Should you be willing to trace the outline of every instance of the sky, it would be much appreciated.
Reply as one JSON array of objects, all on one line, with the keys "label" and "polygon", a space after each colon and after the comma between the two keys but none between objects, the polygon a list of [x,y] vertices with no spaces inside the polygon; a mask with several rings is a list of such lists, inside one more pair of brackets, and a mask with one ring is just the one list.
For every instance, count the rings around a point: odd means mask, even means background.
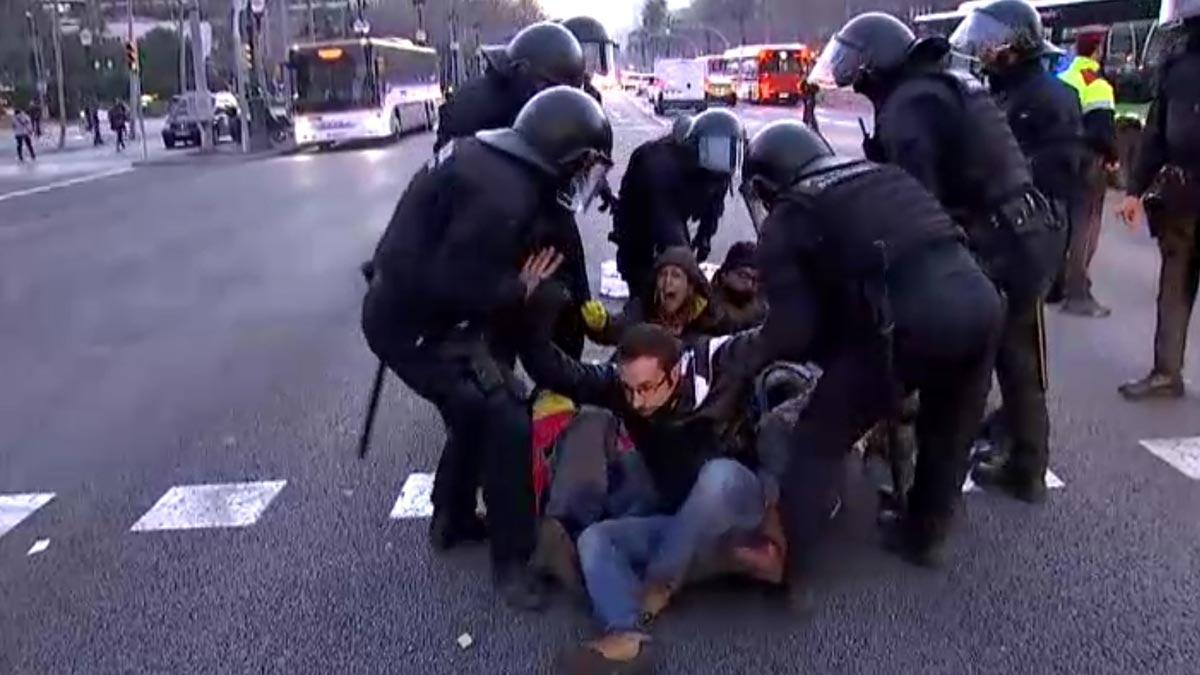
[{"label": "sky", "polygon": [[[584,14],[589,15],[603,23],[610,33],[623,33],[634,26],[638,20],[643,0],[538,0],[549,18],[564,18]],[[689,5],[691,0],[668,0],[668,4],[673,10]]]}]

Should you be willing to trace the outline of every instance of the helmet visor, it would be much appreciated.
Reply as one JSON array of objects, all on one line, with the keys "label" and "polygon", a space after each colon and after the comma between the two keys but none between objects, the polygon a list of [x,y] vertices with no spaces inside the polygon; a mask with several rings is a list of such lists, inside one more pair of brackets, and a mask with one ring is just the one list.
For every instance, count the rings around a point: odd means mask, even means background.
[{"label": "helmet visor", "polygon": [[957,53],[973,61],[989,62],[1002,50],[1012,46],[1014,31],[1011,26],[1000,21],[984,12],[974,11],[962,21],[949,38],[952,49]]},{"label": "helmet visor", "polygon": [[574,213],[584,212],[589,208],[607,181],[606,176],[612,166],[611,162],[597,153],[593,159],[585,163],[576,173],[571,176],[563,190],[558,194],[558,202],[566,209]]},{"label": "helmet visor", "polygon": [[758,191],[755,186],[755,180],[745,181],[740,185],[739,190],[747,209],[752,224],[756,234],[760,236],[764,222],[769,214],[769,210],[765,202],[758,193]]},{"label": "helmet visor", "polygon": [[742,157],[742,146],[741,139],[735,136],[715,135],[698,137],[698,157],[700,167],[713,172],[731,176],[737,173],[740,169]]},{"label": "helmet visor", "polygon": [[868,64],[868,56],[865,50],[851,44],[839,36],[835,36],[824,48],[808,75],[808,81],[822,88],[830,89],[851,87],[858,78],[860,73]]}]

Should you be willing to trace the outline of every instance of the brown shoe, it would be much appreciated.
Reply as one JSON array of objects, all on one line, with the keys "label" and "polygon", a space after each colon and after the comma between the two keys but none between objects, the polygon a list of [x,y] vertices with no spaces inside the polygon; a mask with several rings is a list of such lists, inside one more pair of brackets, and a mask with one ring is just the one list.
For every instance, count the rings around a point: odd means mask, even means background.
[{"label": "brown shoe", "polygon": [[1139,401],[1151,399],[1175,399],[1182,398],[1185,394],[1183,379],[1179,375],[1174,376],[1154,372],[1141,379],[1125,383],[1119,387],[1120,394],[1129,401]]},{"label": "brown shoe", "polygon": [[563,525],[557,519],[546,517],[541,520],[538,530],[537,547],[531,561],[532,567],[540,573],[554,580],[565,590],[572,594],[583,595],[584,585],[579,565],[576,547]]},{"label": "brown shoe", "polygon": [[563,654],[560,660],[560,671],[568,675],[637,675],[651,672],[653,666],[648,634],[634,632],[608,633],[598,639],[583,644]]}]

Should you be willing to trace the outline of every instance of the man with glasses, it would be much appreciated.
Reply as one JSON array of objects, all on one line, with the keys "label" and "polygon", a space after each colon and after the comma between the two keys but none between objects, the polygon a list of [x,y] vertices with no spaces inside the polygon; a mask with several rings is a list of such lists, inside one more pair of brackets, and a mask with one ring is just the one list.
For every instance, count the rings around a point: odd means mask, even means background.
[{"label": "man with glasses", "polygon": [[[715,565],[775,584],[782,580],[785,545],[773,514],[774,482],[748,468],[759,464],[753,450],[747,450],[741,427],[750,422],[749,405],[723,406],[721,393],[738,387],[729,378],[743,376],[757,340],[755,332],[702,340],[687,348],[664,327],[644,323],[625,331],[612,362],[588,365],[568,357],[548,340],[546,326],[537,326],[521,354],[523,364],[535,383],[580,403],[609,410],[621,421],[651,479],[634,511],[645,515],[608,520],[590,525],[578,538],[578,551],[584,582],[605,635],[566,655],[568,672],[594,672],[588,668],[633,667],[648,658],[643,630],[696,568]],[[556,288],[549,284],[535,293],[529,316],[547,317],[545,292]]]}]

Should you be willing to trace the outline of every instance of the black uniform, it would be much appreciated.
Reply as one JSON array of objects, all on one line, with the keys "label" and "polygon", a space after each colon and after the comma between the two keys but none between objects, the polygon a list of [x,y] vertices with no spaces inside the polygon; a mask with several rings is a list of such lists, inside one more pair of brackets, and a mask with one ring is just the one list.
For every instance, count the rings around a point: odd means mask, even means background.
[{"label": "black uniform", "polygon": [[506,359],[495,354],[493,345],[505,341],[501,333],[523,307],[524,289],[516,274],[527,254],[558,239],[567,220],[559,216],[555,192],[537,177],[535,168],[472,139],[459,139],[416,175],[401,199],[374,256],[375,275],[364,304],[363,329],[372,350],[413,390],[437,406],[446,426],[447,437],[436,476],[432,499],[435,510],[459,524],[469,522],[475,511],[476,476],[482,476],[494,562],[501,564],[524,561],[533,550],[535,529],[530,446],[530,414]]},{"label": "black uniform", "polygon": [[806,178],[780,198],[763,226],[758,265],[770,310],[762,331],[765,360],[815,361],[824,372],[794,431],[794,454],[783,483],[790,547],[801,566],[828,511],[828,500],[848,448],[879,420],[896,414],[902,397],[917,390],[922,400],[917,426],[921,454],[910,499],[911,521],[925,540],[941,539],[957,501],[967,468],[969,452],[985,404],[1003,309],[999,295],[964,247],[961,230],[915,180],[897,168],[856,161]]},{"label": "black uniform", "polygon": [[[654,264],[659,254],[671,247],[682,246],[708,251],[724,211],[725,197],[729,190],[730,178],[699,168],[692,156],[693,150],[670,135],[644,144],[634,150],[621,183],[619,197],[614,213],[613,239],[617,246],[616,260],[619,272],[629,285],[632,297],[646,297],[652,290]],[[698,221],[694,237],[689,235],[689,221]]]},{"label": "black uniform", "polygon": [[439,120],[434,148],[435,154],[452,139],[472,136],[480,130],[510,127],[522,107],[537,92],[533,87],[505,74],[495,67],[488,67],[484,73],[463,83],[439,109]]},{"label": "black uniform", "polygon": [[1162,257],[1157,304],[1154,368],[1146,382],[1132,383],[1122,391],[1136,399],[1157,375],[1163,387],[1178,395],[1183,394],[1182,377],[1188,326],[1200,282],[1200,85],[1200,22],[1191,28],[1186,51],[1168,60],[1159,73],[1156,97],[1151,105],[1139,155],[1131,176],[1130,195],[1144,196],[1150,228],[1158,243]]},{"label": "black uniform", "polygon": [[[1036,179],[1004,114],[979,83],[962,74],[926,69],[915,71],[901,81],[877,109],[876,136],[872,154],[903,167],[931,191],[964,228],[990,276],[1007,295],[1008,320],[995,364],[1013,440],[1013,458],[1027,475],[1043,475],[1048,461],[1049,418],[1046,410],[1041,317],[1041,303],[1062,260],[1068,234],[1060,222],[1045,222],[1033,236],[1014,236],[1014,227],[1029,231],[1023,223],[1061,216],[1066,209],[1048,210],[1043,196],[1033,189]],[[1058,185],[1053,173],[1055,152],[1039,165],[1049,188]]]}]

